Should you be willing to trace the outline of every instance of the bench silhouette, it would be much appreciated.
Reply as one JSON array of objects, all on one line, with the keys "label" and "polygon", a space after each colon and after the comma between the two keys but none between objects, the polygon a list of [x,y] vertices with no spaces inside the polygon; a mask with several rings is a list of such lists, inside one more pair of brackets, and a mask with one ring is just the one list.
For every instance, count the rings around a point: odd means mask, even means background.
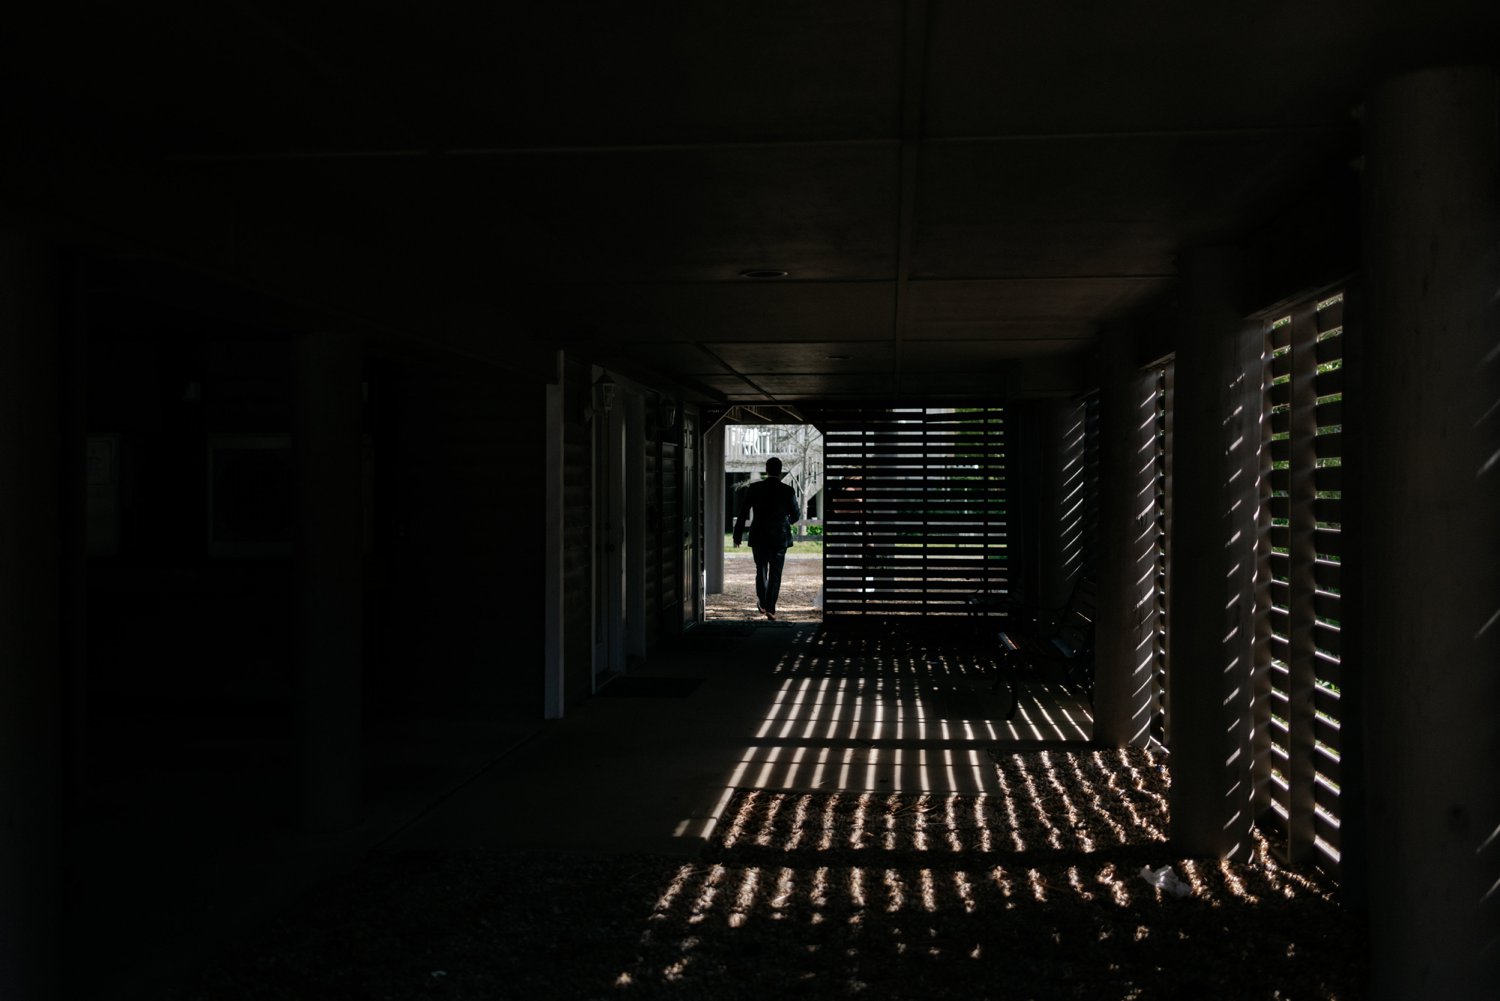
[{"label": "bench silhouette", "polygon": [[1092,702],[1094,682],[1094,656],[1096,605],[1096,584],[1092,577],[1083,577],[1076,582],[1067,603],[1055,608],[1043,608],[1016,602],[1005,608],[1007,623],[998,633],[1000,669],[992,690],[997,692],[1002,684],[1008,688],[1011,702],[1005,719],[1012,719],[1018,707],[1019,686],[1027,681],[1050,676],[1065,687]]}]

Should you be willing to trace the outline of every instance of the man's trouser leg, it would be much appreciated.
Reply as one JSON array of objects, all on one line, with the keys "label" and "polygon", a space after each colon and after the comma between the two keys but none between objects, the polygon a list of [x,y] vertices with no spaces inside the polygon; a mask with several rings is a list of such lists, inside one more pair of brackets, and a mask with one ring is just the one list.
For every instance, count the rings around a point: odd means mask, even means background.
[{"label": "man's trouser leg", "polygon": [[752,546],[752,550],[755,566],[755,588],[758,608],[764,609],[765,604],[766,565],[762,550]]},{"label": "man's trouser leg", "polygon": [[757,591],[761,601],[761,607],[768,612],[774,612],[778,598],[785,557],[785,548],[766,547],[765,549],[756,549],[757,575]]}]

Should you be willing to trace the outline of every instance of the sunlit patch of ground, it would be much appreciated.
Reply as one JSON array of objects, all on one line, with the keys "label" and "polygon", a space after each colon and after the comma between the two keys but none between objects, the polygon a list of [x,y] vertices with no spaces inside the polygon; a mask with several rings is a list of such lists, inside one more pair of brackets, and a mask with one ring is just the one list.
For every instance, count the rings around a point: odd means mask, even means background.
[{"label": "sunlit patch of ground", "polygon": [[[1316,873],[1275,865],[1262,847],[1255,862],[1236,864],[1173,857],[1165,841],[1166,759],[1148,752],[1079,750],[995,755],[1007,792],[999,796],[743,790],[734,794],[703,856],[687,863],[646,856],[573,856],[560,853],[386,855],[329,889],[178,998],[685,998],[1253,998],[1356,998],[1362,948],[1355,924]],[[1140,870],[1169,865],[1191,890],[1180,898],[1149,885]]]},{"label": "sunlit patch of ground", "polygon": [[[792,623],[821,622],[823,618],[820,597],[823,585],[821,556],[800,556],[789,553],[784,565],[782,583],[776,611],[776,621]],[[704,617],[706,621],[767,621],[757,608],[753,558],[746,547],[725,554],[724,593],[705,596]]]},{"label": "sunlit patch of ground", "polygon": [[[1261,843],[1252,864],[1173,858],[1166,844],[1166,757],[1140,750],[996,754],[1005,796],[920,795],[743,790],[730,801],[714,842],[700,862],[683,867],[654,910],[637,962],[621,971],[623,996],[690,998],[692,982],[713,997],[778,996],[904,998],[1248,998],[1357,996],[1359,945],[1354,924],[1317,874],[1278,866]],[[1155,888],[1141,874],[1170,864],[1189,892],[1179,897]]]}]

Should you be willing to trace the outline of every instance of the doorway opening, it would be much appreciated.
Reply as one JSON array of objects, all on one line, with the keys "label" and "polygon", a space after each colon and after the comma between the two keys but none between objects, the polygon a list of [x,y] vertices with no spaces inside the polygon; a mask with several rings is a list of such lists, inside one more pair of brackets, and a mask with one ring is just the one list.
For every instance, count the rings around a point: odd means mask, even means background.
[{"label": "doorway opening", "polygon": [[716,531],[712,514],[706,520],[705,542],[723,546],[723,591],[706,596],[705,619],[710,621],[765,620],[757,607],[754,559],[747,542],[734,546],[733,529],[743,491],[752,483],[764,477],[768,458],[781,459],[783,482],[791,486],[797,499],[800,517],[792,527],[793,543],[786,553],[775,621],[792,623],[821,622],[823,602],[823,555],[824,469],[822,433],[812,424],[727,424],[724,429],[724,477],[723,502]]}]

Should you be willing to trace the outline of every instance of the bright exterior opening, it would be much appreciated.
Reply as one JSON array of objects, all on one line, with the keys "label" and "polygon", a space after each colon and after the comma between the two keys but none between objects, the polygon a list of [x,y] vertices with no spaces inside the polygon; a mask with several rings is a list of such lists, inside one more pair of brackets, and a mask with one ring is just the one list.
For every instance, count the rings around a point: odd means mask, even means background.
[{"label": "bright exterior opening", "polygon": [[763,618],[757,609],[753,557],[748,545],[734,546],[733,527],[742,490],[765,475],[766,461],[774,456],[782,461],[782,481],[793,488],[801,516],[793,526],[793,545],[787,550],[776,614],[777,621],[810,622],[822,621],[823,593],[824,466],[822,434],[811,424],[763,424],[726,426],[724,510],[720,514],[720,527],[725,556],[723,592],[707,596],[705,620],[753,620]]}]

